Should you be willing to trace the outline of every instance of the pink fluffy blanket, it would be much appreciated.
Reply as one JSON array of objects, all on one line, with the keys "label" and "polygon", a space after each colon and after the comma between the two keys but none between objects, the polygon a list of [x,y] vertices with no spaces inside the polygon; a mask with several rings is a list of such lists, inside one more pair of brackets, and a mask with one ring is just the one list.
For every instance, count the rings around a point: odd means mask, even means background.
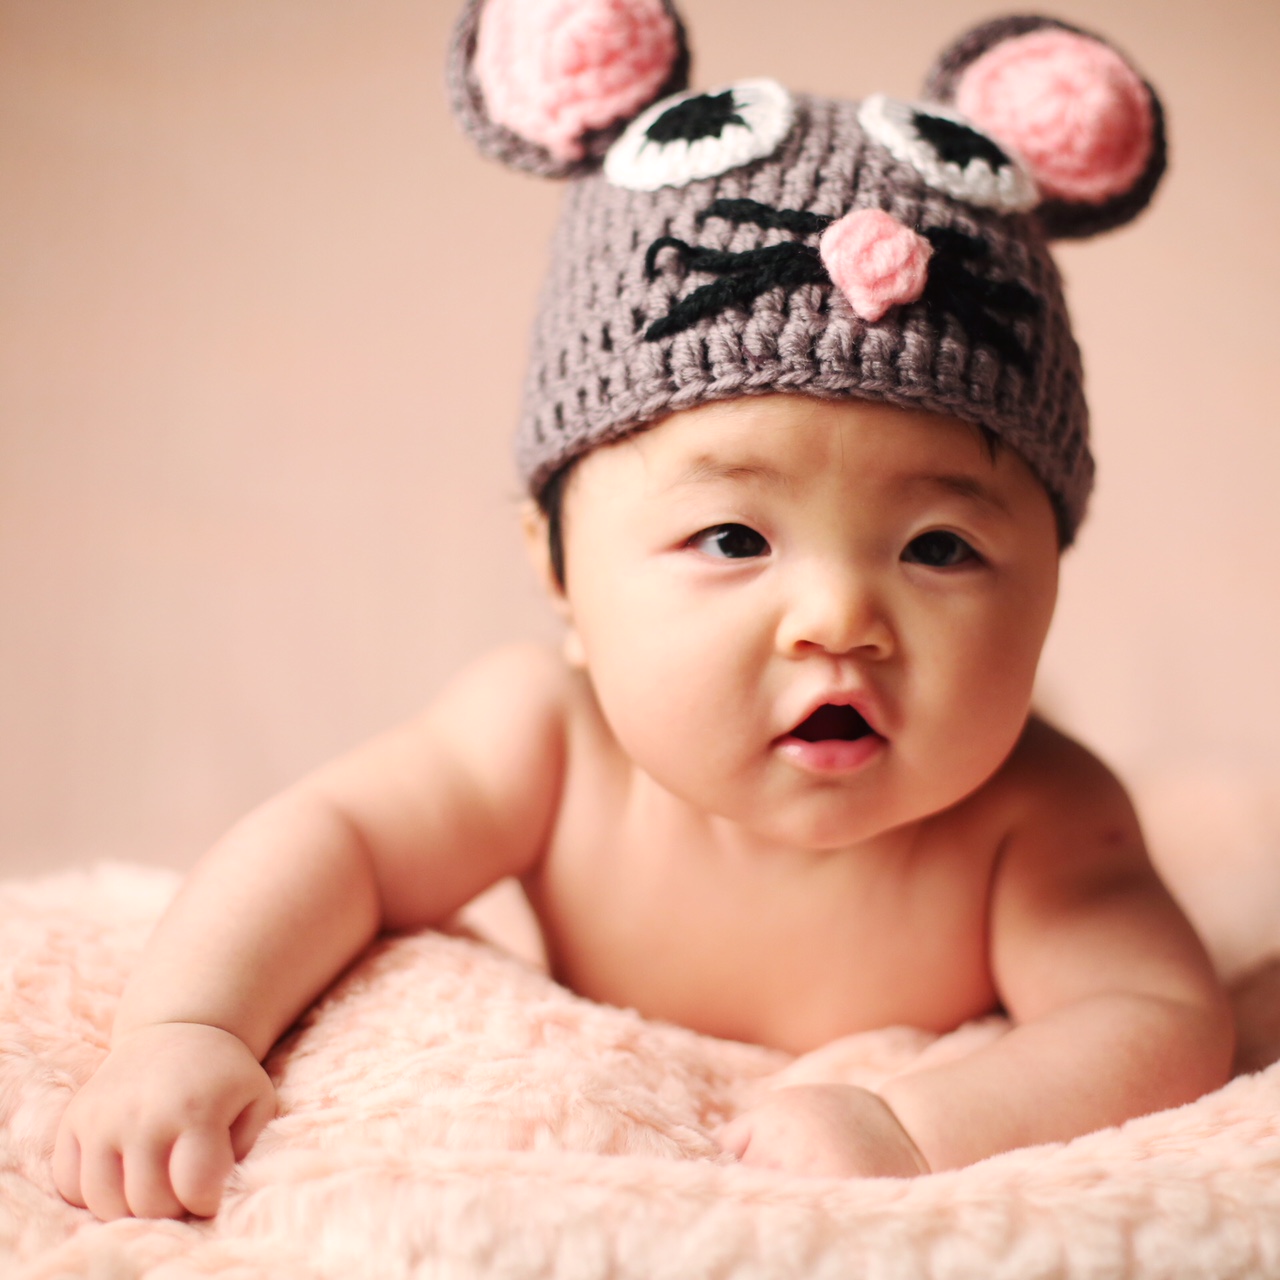
[{"label": "pink fluffy blanket", "polygon": [[[1003,1032],[995,1019],[938,1039],[902,1028],[858,1036],[801,1059],[698,1035],[574,997],[532,966],[477,940],[431,933],[379,942],[275,1049],[267,1064],[278,1086],[282,1110],[238,1172],[214,1221],[98,1223],[57,1198],[47,1164],[61,1107],[104,1054],[114,1005],[148,929],[177,883],[170,873],[115,866],[0,887],[0,1275],[22,1278],[307,1278],[498,1277],[508,1280],[838,1277],[1012,1277],[1280,1277],[1280,1065],[1244,1075],[1197,1103],[1060,1145],[1009,1153],[963,1171],[912,1180],[821,1181],[748,1171],[719,1158],[710,1135],[722,1120],[772,1086],[816,1076],[873,1084]],[[1275,968],[1242,988],[1242,1005],[1261,1027],[1274,1009]],[[1250,1052],[1271,1059],[1255,1034]]]}]

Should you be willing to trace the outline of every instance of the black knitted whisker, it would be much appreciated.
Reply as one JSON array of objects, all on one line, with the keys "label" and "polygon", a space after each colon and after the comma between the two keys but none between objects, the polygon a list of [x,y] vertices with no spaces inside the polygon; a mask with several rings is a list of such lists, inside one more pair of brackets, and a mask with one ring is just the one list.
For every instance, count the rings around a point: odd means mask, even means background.
[{"label": "black knitted whisker", "polygon": [[1032,317],[1040,312],[1040,301],[1034,294],[1015,282],[980,279],[974,291],[988,309],[1005,311],[1017,316]]},{"label": "black knitted whisker", "polygon": [[674,249],[678,253],[684,268],[720,274],[749,272],[768,268],[775,259],[789,257],[799,250],[816,257],[816,252],[803,246],[792,244],[781,244],[735,253],[690,245],[674,237],[664,236],[655,241],[646,253],[645,268],[647,277],[652,280],[657,276],[656,260],[659,253],[666,248]]},{"label": "black knitted whisker", "polygon": [[990,247],[985,240],[950,227],[929,227],[921,229],[920,233],[930,242],[936,252],[945,256],[973,260],[986,260],[990,255]]},{"label": "black knitted whisker", "polygon": [[[760,296],[776,286],[790,291],[804,284],[832,284],[817,247],[794,240],[735,253],[697,246],[667,234],[651,242],[645,256],[645,276],[652,281],[659,274],[658,259],[664,250],[672,250],[685,272],[700,271],[721,277],[674,301],[667,315],[652,322],[645,331],[645,341],[656,341],[691,328],[704,318],[716,316],[731,308],[749,309]],[[983,238],[951,228],[933,227],[920,229],[934,249],[921,302],[936,322],[950,316],[974,344],[985,344],[1009,363],[1029,373],[1033,364],[1032,355],[1014,329],[1016,320],[1038,314],[1042,304],[1035,294],[1015,281],[990,280],[982,271],[992,255],[991,247]],[[696,217],[699,224],[714,216],[737,224],[749,223],[806,237],[825,231],[836,219],[795,210],[778,210],[749,199],[719,199]]]},{"label": "black knitted whisker", "polygon": [[921,232],[934,248],[922,301],[933,315],[951,315],[973,342],[987,344],[1006,360],[1028,373],[1033,367],[1033,356],[1013,329],[1015,319],[1037,315],[1041,308],[1041,300],[1018,282],[993,280],[970,269],[970,264],[983,264],[990,258],[990,247],[984,240],[950,228],[926,228]]},{"label": "black knitted whisker", "polygon": [[674,304],[668,314],[652,323],[645,334],[646,341],[655,341],[690,328],[703,318],[718,315],[730,308],[748,309],[762,294],[775,287],[793,289],[803,284],[829,284],[829,277],[816,251],[804,245],[785,243],[732,256],[742,259],[751,259],[751,263],[738,265],[720,279],[700,287]]},{"label": "black knitted whisker", "polygon": [[829,216],[794,210],[776,209],[753,200],[724,198],[716,200],[696,216],[696,222],[700,225],[713,216],[736,224],[750,223],[766,229],[782,229],[804,237],[824,231],[835,219]]},{"label": "black knitted whisker", "polygon": [[664,235],[654,240],[646,251],[644,267],[646,279],[651,281],[656,278],[658,273],[656,263],[657,257],[662,250],[668,248],[676,250],[680,257],[682,264],[686,264],[690,256],[697,252],[697,248],[678,238],[668,235]]},{"label": "black knitted whisker", "polygon": [[946,290],[964,294],[987,309],[999,313],[1010,313],[1015,317],[1035,315],[1039,310],[1039,301],[1032,293],[1014,282],[994,281],[973,273],[964,264],[936,257],[930,264],[930,279]]},{"label": "black knitted whisker", "polygon": [[929,280],[921,300],[933,315],[950,315],[959,325],[972,343],[988,345],[1006,360],[1026,372],[1030,372],[1033,363],[1031,354],[1018,337],[1011,324],[995,316],[972,297],[971,287],[937,277]]}]

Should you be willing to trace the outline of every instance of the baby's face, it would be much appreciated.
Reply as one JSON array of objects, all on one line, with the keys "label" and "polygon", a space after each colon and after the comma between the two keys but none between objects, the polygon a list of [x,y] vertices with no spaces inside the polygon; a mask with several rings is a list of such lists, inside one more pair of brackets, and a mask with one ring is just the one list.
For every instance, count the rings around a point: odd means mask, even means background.
[{"label": "baby's face", "polygon": [[605,717],[625,754],[656,781],[697,808],[743,825],[762,838],[818,850],[847,845],[947,808],[984,783],[1009,753],[1026,721],[1035,672],[1057,595],[1058,547],[1054,515],[1046,493],[1020,458],[1003,448],[993,456],[975,429],[950,419],[862,402],[773,396],[715,403],[678,413],[628,441],[595,450],[577,465],[564,498],[566,598],[572,628]]}]

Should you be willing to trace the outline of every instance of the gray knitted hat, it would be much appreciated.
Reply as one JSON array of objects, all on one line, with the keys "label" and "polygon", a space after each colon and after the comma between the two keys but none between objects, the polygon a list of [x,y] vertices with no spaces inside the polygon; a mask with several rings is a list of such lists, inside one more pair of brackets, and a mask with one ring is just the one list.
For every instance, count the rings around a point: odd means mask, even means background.
[{"label": "gray knitted hat", "polygon": [[1094,478],[1079,357],[1047,239],[1090,235],[1128,221],[1148,203],[1166,165],[1163,118],[1157,95],[1124,57],[1102,39],[1048,18],[1016,17],[991,21],[959,38],[936,62],[919,103],[875,95],[853,103],[793,93],[771,80],[748,80],[703,93],[684,92],[689,61],[682,23],[670,0],[469,0],[456,31],[449,70],[454,113],[482,151],[517,168],[569,182],[535,334],[516,451],[522,476],[535,495],[567,462],[677,410],[716,399],[775,392],[873,400],[948,414],[986,428],[1025,458],[1056,505],[1063,545],[1072,542]]}]

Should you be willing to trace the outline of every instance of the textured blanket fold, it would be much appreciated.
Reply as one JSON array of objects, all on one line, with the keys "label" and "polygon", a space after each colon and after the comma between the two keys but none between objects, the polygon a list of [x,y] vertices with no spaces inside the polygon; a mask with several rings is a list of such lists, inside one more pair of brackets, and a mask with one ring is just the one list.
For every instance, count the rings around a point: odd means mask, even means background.
[{"label": "textured blanket fold", "polygon": [[[698,1035],[574,997],[537,969],[481,942],[431,933],[381,940],[277,1046],[268,1061],[282,1109],[238,1171],[214,1221],[99,1223],[56,1197],[47,1163],[58,1118],[70,1091],[103,1057],[115,1004],[149,928],[178,882],[170,873],[116,866],[0,887],[0,1274],[25,1280],[226,1278],[499,1277],[515,1280],[836,1277],[929,1278],[1280,1277],[1280,1065],[1244,1076],[1196,1103],[1063,1144],[1013,1152],[956,1172],[913,1180],[815,1181],[742,1169],[716,1153],[714,1128],[770,1087],[821,1076],[870,1085],[1003,1033],[997,1018],[937,1038],[901,1027],[851,1038],[802,1058]],[[1248,999],[1271,1019],[1275,986],[1253,984]],[[1272,1055],[1255,1035],[1253,1066]]]}]

